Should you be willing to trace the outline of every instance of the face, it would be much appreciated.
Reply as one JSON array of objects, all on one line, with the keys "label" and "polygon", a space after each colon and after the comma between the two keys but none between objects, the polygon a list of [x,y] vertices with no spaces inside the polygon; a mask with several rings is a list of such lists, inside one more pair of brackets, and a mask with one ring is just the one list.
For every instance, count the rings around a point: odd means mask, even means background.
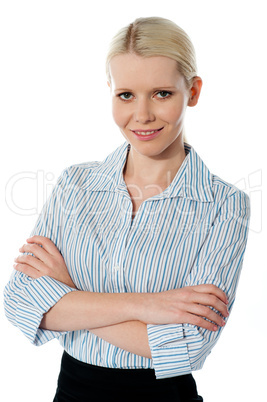
[{"label": "face", "polygon": [[[178,72],[176,60],[160,56],[145,58],[132,54],[123,54],[112,58],[110,64],[111,83],[109,83],[112,94],[112,106],[114,119],[126,139],[131,145],[131,149],[145,156],[160,159],[167,158],[183,150],[182,132],[186,109],[192,100],[190,92],[186,86],[183,76]],[[198,95],[194,89],[194,98]]]}]

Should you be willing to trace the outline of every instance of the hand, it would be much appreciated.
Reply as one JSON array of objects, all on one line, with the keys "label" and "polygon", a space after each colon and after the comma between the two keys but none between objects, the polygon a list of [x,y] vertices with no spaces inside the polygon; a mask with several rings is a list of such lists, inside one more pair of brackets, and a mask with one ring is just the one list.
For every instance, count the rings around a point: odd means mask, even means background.
[{"label": "hand", "polygon": [[70,276],[64,260],[60,252],[51,240],[42,236],[34,236],[31,238],[27,239],[27,244],[25,244],[18,250],[22,253],[31,253],[34,255],[26,255],[26,254],[18,256],[15,260],[16,264],[14,266],[15,269],[27,275],[32,278],[36,279],[43,276],[49,276],[73,288],[76,288]]},{"label": "hand", "polygon": [[[140,309],[140,320],[148,324],[172,324],[170,323],[183,324],[187,323],[198,326],[215,332],[219,326],[224,326],[226,321],[220,316],[228,317],[229,313],[227,307],[227,298],[224,292],[214,285],[204,284],[166,291],[158,293],[152,293],[149,298],[145,298],[142,304],[143,308]],[[211,307],[217,310],[217,312],[213,311]]]}]

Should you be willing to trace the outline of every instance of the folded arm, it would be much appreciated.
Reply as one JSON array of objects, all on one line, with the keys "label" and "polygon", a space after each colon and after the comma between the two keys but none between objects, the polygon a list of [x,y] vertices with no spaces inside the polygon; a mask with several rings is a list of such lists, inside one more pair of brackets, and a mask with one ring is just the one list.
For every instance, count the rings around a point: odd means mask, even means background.
[{"label": "folded arm", "polygon": [[[229,301],[228,308],[230,314],[235,299],[238,281],[240,276],[248,234],[248,225],[250,213],[249,199],[245,193],[237,191],[225,199],[209,230],[185,283],[186,286],[197,286],[203,284],[212,284],[224,291]],[[169,377],[201,369],[207,357],[218,340],[223,328],[212,332],[200,325],[192,325],[188,320],[185,324],[167,325],[148,325],[148,334],[154,369],[158,378]]]},{"label": "folded arm", "polygon": [[43,315],[39,326],[40,330],[47,330],[55,332],[61,332],[86,329],[115,345],[136,354],[147,357],[151,357],[147,333],[147,324],[159,325],[160,324],[189,323],[201,326],[215,332],[219,326],[224,325],[224,321],[220,315],[210,309],[210,305],[224,316],[228,316],[226,295],[218,287],[208,285],[194,286],[157,293],[121,293],[117,294],[103,293],[95,293],[75,290],[62,256],[52,242],[47,238],[40,236],[33,236],[20,250],[24,254],[17,257],[15,269],[33,279],[30,285],[37,286],[40,281],[44,280],[57,282],[60,286],[66,286],[68,291],[64,294],[53,304],[45,311],[43,306]]},{"label": "folded arm", "polygon": [[[115,345],[136,354],[153,358],[153,363],[158,377],[177,375],[200,367],[216,341],[223,325],[222,317],[227,317],[226,294],[229,299],[228,307],[232,307],[246,243],[249,212],[248,200],[243,193],[238,192],[225,202],[210,230],[183,288],[152,294],[96,294],[76,290],[63,261],[41,243],[41,239],[28,239],[28,243],[20,252],[33,254],[20,256],[17,262],[16,271],[5,290],[5,302],[6,314],[12,323],[20,328],[32,342],[39,345],[51,339],[60,337],[64,331],[71,331],[77,329],[86,329]],[[71,189],[68,172],[63,173],[37,224],[38,229],[33,232],[40,234],[60,245],[62,233],[58,228],[62,227],[62,207],[65,214],[72,213],[71,199],[63,189]],[[39,243],[50,256],[40,252]]]}]

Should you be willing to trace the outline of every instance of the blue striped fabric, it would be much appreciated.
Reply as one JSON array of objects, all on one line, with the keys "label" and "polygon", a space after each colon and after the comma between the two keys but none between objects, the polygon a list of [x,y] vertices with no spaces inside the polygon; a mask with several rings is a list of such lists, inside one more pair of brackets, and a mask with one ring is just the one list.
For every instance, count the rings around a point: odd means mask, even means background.
[{"label": "blue striped fabric", "polygon": [[[142,203],[133,221],[132,218],[132,204],[122,174],[130,145],[124,143],[103,161],[71,166],[63,172],[43,210],[32,233],[48,237],[54,242],[62,254],[74,282],[79,290],[94,292],[156,292],[198,284],[214,284],[227,293],[230,311],[234,301],[248,234],[249,208],[249,199],[246,194],[211,173],[191,146],[185,144],[186,156],[176,176],[166,190]],[[62,333],[38,329],[42,317],[63,295],[74,290],[48,276],[35,280],[15,271],[5,289],[5,308],[8,319],[15,325],[37,346],[57,337],[68,353],[77,359],[91,364],[116,368],[154,368],[157,379],[189,373],[202,367],[205,359],[217,341],[221,331],[213,332],[188,324],[166,325],[147,325],[152,359],[141,357],[115,347],[86,330]]]}]

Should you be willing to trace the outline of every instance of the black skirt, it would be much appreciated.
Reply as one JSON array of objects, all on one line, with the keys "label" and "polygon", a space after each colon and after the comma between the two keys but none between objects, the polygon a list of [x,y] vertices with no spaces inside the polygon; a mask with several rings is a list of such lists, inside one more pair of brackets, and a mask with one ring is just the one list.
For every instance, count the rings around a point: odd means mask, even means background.
[{"label": "black skirt", "polygon": [[58,380],[58,387],[53,402],[83,402],[98,401],[117,402],[138,401],[154,402],[161,401],[184,402],[203,401],[202,397],[198,396],[195,381],[191,374],[169,378],[157,380],[153,369],[121,369],[105,368],[84,363],[71,357],[65,351],[62,358],[61,369]]}]

